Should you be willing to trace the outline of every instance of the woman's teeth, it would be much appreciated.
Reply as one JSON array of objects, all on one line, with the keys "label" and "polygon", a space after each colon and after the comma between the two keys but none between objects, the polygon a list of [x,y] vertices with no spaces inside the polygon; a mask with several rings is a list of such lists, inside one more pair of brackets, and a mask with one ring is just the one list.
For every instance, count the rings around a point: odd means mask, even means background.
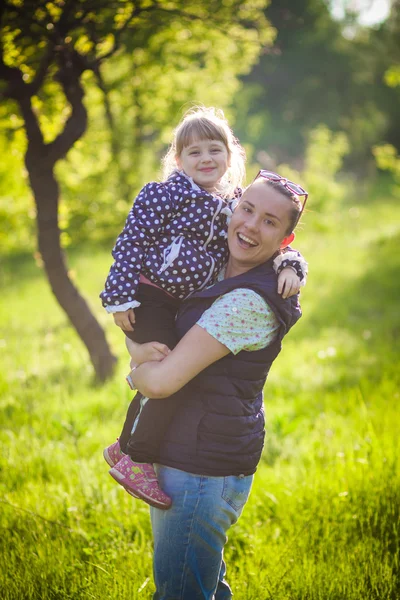
[{"label": "woman's teeth", "polygon": [[248,244],[252,246],[257,246],[257,242],[256,242],[253,240],[240,233],[238,233],[238,236],[241,241],[243,241]]}]

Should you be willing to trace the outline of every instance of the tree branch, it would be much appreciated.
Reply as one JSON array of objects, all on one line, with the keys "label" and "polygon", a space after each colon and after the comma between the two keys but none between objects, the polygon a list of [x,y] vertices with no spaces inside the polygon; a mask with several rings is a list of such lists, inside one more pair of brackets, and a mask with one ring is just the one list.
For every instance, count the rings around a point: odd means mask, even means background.
[{"label": "tree branch", "polygon": [[3,56],[3,47],[0,42],[0,79],[7,83],[7,88],[0,94],[5,98],[12,99],[16,101],[20,107],[28,140],[37,147],[43,146],[44,142],[42,133],[38,121],[31,104],[31,96],[28,90],[28,85],[23,82],[23,74],[20,69],[10,67],[4,63]]},{"label": "tree branch", "polygon": [[80,81],[80,77],[83,71],[87,68],[86,63],[80,55],[75,51],[63,48],[58,57],[59,65],[59,69],[57,77],[63,89],[66,98],[72,109],[71,115],[67,120],[64,129],[55,139],[55,140],[47,145],[48,156],[53,164],[65,156],[77,140],[81,138],[85,131],[87,126],[87,112],[83,103],[84,91]]},{"label": "tree branch", "polygon": [[41,60],[35,76],[32,82],[26,86],[30,96],[36,95],[42,86],[43,82],[54,59],[54,43],[50,41],[45,51]]},{"label": "tree branch", "polygon": [[138,7],[134,7],[125,22],[114,34],[114,41],[112,46],[110,50],[106,53],[98,58],[99,62],[103,61],[107,59],[116,53],[120,46],[120,40],[122,35],[126,30],[129,26],[132,19],[138,16],[143,12],[148,12],[154,7],[150,7],[146,9],[142,9]]}]

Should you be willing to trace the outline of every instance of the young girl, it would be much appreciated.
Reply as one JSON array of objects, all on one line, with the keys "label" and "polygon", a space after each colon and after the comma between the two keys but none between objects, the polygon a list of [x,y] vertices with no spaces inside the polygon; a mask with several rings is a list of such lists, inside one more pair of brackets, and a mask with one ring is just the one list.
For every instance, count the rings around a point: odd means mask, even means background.
[{"label": "young girl", "polygon": [[[128,337],[127,344],[136,364],[151,360],[162,360],[171,348],[176,345],[175,316],[179,303],[193,293],[214,283],[228,256],[226,237],[228,220],[231,214],[230,201],[240,198],[244,173],[245,154],[229,126],[222,112],[211,108],[197,108],[187,112],[175,131],[172,143],[164,160],[164,181],[148,183],[139,193],[129,214],[123,231],[119,237],[113,250],[114,263],[110,270],[104,290],[101,294],[103,305]],[[143,396],[137,394],[129,407],[124,427],[119,440],[104,450],[104,457],[111,468],[110,473],[128,492],[154,506],[166,509],[171,505],[171,500],[159,487],[152,463],[156,460],[159,443],[178,407],[175,399],[163,400],[162,408],[157,401],[139,403]],[[278,289],[286,297],[298,289],[305,279],[307,266],[300,253],[289,251],[277,260]],[[132,428],[139,409],[140,415],[133,433]],[[128,448],[131,461],[124,456]]]}]

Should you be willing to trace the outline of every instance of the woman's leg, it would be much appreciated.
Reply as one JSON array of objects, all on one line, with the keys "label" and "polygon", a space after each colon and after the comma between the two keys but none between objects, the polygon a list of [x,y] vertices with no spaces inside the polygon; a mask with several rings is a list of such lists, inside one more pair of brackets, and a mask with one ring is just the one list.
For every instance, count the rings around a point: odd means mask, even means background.
[{"label": "woman's leg", "polygon": [[167,511],[151,508],[151,515],[154,543],[154,559],[153,566],[156,592],[152,600],[171,600],[177,598],[181,600],[212,600],[215,595],[216,600],[229,600],[231,596],[230,588],[224,579],[225,567],[223,560],[223,549],[227,540],[227,531],[238,519],[250,493],[253,476],[210,477],[191,474],[168,467],[157,465],[156,469],[161,488],[172,498],[172,507]]}]

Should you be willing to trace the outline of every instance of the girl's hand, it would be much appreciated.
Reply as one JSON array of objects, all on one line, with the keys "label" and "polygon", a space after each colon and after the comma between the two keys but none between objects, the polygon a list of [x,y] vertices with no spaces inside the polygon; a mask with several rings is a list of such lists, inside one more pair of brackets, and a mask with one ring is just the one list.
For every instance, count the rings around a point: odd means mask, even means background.
[{"label": "girl's hand", "polygon": [[126,311],[122,311],[113,313],[114,323],[123,330],[126,331],[135,331],[133,326],[135,323],[135,316],[133,308],[131,308]]},{"label": "girl's hand", "polygon": [[143,344],[136,343],[128,338],[126,338],[126,346],[131,357],[131,361],[130,364],[132,368],[145,362],[152,361],[160,362],[171,352],[167,345],[157,342],[150,342]]},{"label": "girl's hand", "polygon": [[290,267],[285,267],[281,272],[278,277],[278,293],[281,294],[284,299],[289,298],[289,297],[298,293],[300,289],[300,280],[298,276],[294,270]]}]

